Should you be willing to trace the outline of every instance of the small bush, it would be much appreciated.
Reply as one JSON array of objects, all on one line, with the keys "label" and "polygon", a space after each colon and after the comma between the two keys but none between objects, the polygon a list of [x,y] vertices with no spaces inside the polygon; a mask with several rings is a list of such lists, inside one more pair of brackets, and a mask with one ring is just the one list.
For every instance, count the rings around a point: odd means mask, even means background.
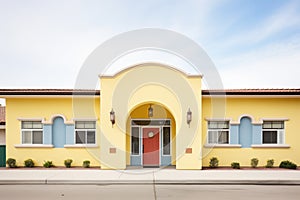
[{"label": "small bush", "polygon": [[259,160],[256,158],[252,158],[251,161],[251,166],[252,168],[256,168],[258,164]]},{"label": "small bush", "polygon": [[64,162],[65,167],[67,168],[71,168],[71,165],[73,161],[72,159],[66,159]]},{"label": "small bush", "polygon": [[231,165],[232,168],[235,169],[240,169],[240,164],[237,162],[232,162]]},{"label": "small bush", "polygon": [[268,162],[267,163],[266,168],[273,168],[274,163],[274,159],[270,159],[266,161]]},{"label": "small bush", "polygon": [[52,161],[44,161],[43,167],[44,165],[45,168],[49,168],[54,167],[54,165]]},{"label": "small bush", "polygon": [[211,168],[217,168],[218,166],[219,161],[217,157],[213,157],[210,159],[209,166]]},{"label": "small bush", "polygon": [[89,160],[85,160],[84,162],[83,160],[83,167],[85,168],[89,168],[90,166],[90,161]]},{"label": "small bush", "polygon": [[16,160],[12,158],[8,158],[6,162],[6,164],[7,164],[9,168],[16,168],[17,167],[16,162]]},{"label": "small bush", "polygon": [[34,167],[34,161],[32,159],[28,159],[24,161],[24,166],[30,168]]},{"label": "small bush", "polygon": [[296,164],[292,162],[287,160],[288,161],[282,161],[279,166],[280,168],[293,169],[297,169],[297,165]]}]

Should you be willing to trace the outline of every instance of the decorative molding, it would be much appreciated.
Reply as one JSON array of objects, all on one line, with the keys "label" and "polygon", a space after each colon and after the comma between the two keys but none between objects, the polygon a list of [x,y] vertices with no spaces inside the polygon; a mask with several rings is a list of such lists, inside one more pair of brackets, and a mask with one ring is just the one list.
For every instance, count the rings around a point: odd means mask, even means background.
[{"label": "decorative molding", "polygon": [[290,148],[290,145],[284,144],[261,144],[257,145],[251,145],[252,148]]},{"label": "decorative molding", "polygon": [[207,148],[241,148],[241,145],[239,144],[205,144],[204,147]]},{"label": "decorative molding", "polygon": [[55,145],[49,144],[50,145],[46,144],[15,144],[14,147],[19,148],[53,148],[54,146]]},{"label": "decorative molding", "polygon": [[67,144],[69,145],[64,145],[65,148],[96,148],[100,147],[96,144]]},{"label": "decorative molding", "polygon": [[42,124],[44,122],[44,118],[40,117],[42,118],[27,118],[19,117],[21,118],[17,118],[17,120],[22,121],[42,121]]},{"label": "decorative molding", "polygon": [[75,122],[76,121],[98,121],[98,118],[92,118],[94,117],[90,118],[74,118],[71,120]]},{"label": "decorative molding", "polygon": [[281,118],[260,118],[261,123],[263,123],[263,121],[289,121],[289,118],[285,117]]},{"label": "decorative molding", "polygon": [[231,122],[232,118],[205,118],[206,121],[227,121]]}]

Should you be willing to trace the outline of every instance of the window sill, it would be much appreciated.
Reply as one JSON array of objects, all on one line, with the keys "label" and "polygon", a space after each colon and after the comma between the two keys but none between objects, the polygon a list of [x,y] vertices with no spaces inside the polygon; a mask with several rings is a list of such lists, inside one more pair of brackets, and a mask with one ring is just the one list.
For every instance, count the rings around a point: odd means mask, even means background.
[{"label": "window sill", "polygon": [[261,144],[257,145],[251,145],[252,148],[290,148],[290,145],[284,144]]},{"label": "window sill", "polygon": [[64,145],[65,148],[98,148],[99,146],[95,144],[71,144],[67,145]]},{"label": "window sill", "polygon": [[207,148],[241,148],[241,145],[239,144],[205,144],[204,147]]},{"label": "window sill", "polygon": [[14,145],[14,147],[19,148],[53,148],[54,146],[55,145],[41,144],[18,144]]}]

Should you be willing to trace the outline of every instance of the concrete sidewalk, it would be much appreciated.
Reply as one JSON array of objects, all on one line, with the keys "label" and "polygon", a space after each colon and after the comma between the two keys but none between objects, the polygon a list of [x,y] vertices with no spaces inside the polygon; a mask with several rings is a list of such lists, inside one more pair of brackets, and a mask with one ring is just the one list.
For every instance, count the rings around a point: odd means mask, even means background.
[{"label": "concrete sidewalk", "polygon": [[272,170],[186,170],[164,169],[141,169],[117,170],[73,169],[8,169],[6,170],[0,170],[0,184],[4,185],[11,184],[94,184],[92,185],[101,184],[178,184],[244,184],[263,185],[267,184],[278,185],[300,185],[300,170],[280,170],[276,169]]}]

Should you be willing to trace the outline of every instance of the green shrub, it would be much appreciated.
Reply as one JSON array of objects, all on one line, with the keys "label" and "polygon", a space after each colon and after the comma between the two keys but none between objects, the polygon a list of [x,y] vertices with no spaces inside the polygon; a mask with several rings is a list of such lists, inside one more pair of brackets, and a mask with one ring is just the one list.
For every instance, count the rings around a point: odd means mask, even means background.
[{"label": "green shrub", "polygon": [[34,167],[34,161],[32,159],[28,159],[24,161],[24,166],[30,168]]},{"label": "green shrub", "polygon": [[64,159],[64,164],[66,168],[71,168],[71,165],[73,161],[72,159],[66,159],[65,161]]},{"label": "green shrub", "polygon": [[288,161],[282,161],[279,166],[280,168],[293,169],[297,169],[297,165],[296,164],[292,162],[287,160]]},{"label": "green shrub", "polygon": [[218,166],[219,161],[217,157],[213,157],[210,159],[209,166],[211,168],[217,168]]},{"label": "green shrub", "polygon": [[259,160],[256,158],[252,158],[251,161],[251,166],[252,168],[256,168],[258,164]]},{"label": "green shrub", "polygon": [[6,162],[6,164],[7,164],[9,168],[16,168],[17,167],[16,162],[16,160],[12,158],[8,158]]},{"label": "green shrub", "polygon": [[235,169],[240,169],[240,164],[237,162],[232,162],[231,165],[232,168]]},{"label": "green shrub", "polygon": [[270,159],[266,161],[268,162],[267,163],[266,168],[273,168],[274,163],[274,159]]},{"label": "green shrub", "polygon": [[85,160],[84,162],[83,160],[83,167],[85,168],[89,168],[90,166],[90,161],[89,160]]},{"label": "green shrub", "polygon": [[43,167],[44,165],[45,168],[49,168],[54,167],[54,165],[52,161],[44,161]]}]

